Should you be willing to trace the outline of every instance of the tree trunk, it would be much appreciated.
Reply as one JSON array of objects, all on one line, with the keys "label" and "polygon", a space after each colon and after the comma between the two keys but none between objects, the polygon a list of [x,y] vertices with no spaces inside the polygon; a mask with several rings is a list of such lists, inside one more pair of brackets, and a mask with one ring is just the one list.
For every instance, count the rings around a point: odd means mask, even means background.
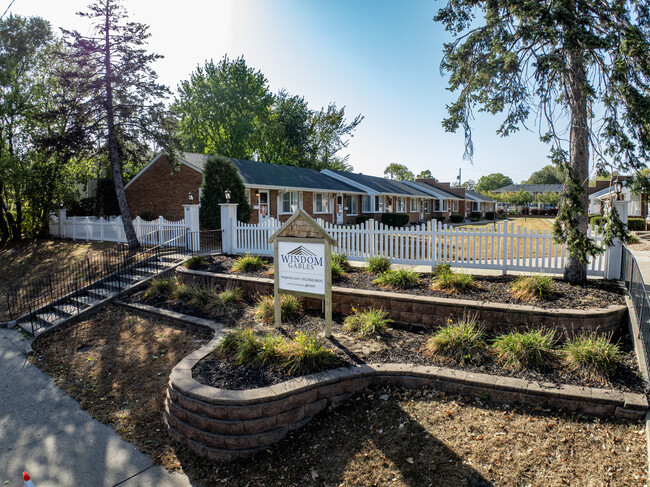
[{"label": "tree trunk", "polygon": [[[584,61],[579,50],[575,48],[568,51],[568,101],[571,113],[570,122],[570,133],[569,164],[571,173],[580,182],[583,191],[580,197],[580,204],[583,210],[581,214],[576,215],[579,232],[586,235],[588,228],[588,197],[587,188],[588,184],[589,144],[587,98],[584,91],[586,83],[586,75]],[[587,278],[587,264],[580,261],[579,257],[568,255],[564,273],[564,279],[573,284],[585,282]]]},{"label": "tree trunk", "polygon": [[124,228],[127,241],[132,249],[140,246],[131,218],[125,193],[119,151],[119,145],[115,125],[115,118],[113,100],[112,77],[110,33],[110,1],[106,1],[106,8],[105,35],[105,76],[106,104],[108,135],[108,153],[113,175],[116,195]]}]

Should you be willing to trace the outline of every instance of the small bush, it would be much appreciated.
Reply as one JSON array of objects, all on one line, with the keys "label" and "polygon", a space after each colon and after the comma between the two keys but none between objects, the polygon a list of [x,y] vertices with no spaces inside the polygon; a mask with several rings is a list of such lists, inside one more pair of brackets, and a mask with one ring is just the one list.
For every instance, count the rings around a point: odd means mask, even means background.
[{"label": "small bush", "polygon": [[479,359],[483,353],[485,346],[483,332],[478,326],[475,318],[465,318],[456,322],[449,320],[448,324],[438,329],[426,343],[423,352],[425,356],[432,357],[438,354],[459,363],[465,363]]},{"label": "small bush", "polygon": [[539,275],[533,275],[529,276],[523,276],[516,279],[511,286],[510,291],[517,300],[529,301],[536,299],[547,299],[554,294],[553,280],[551,276]]},{"label": "small bush", "polygon": [[450,264],[436,264],[433,268],[432,273],[433,277],[437,277],[443,274],[447,274],[452,273],[451,266]]},{"label": "small bush", "polygon": [[148,287],[143,296],[144,300],[152,300],[161,297],[165,297],[169,295],[172,291],[174,287],[173,282],[168,279],[156,278],[151,281]]},{"label": "small bush", "polygon": [[379,274],[389,271],[391,266],[391,261],[389,258],[382,256],[374,256],[376,257],[371,257],[366,260],[366,270],[372,273]]},{"label": "small bush", "polygon": [[[287,321],[292,320],[301,314],[303,309],[301,300],[297,296],[286,294],[281,294],[280,298],[281,310],[281,321]],[[264,323],[273,323],[275,319],[274,302],[274,297],[270,295],[263,296],[258,299],[255,311],[255,315],[258,320]]]},{"label": "small bush", "polygon": [[140,212],[139,211],[138,215],[142,220],[147,221],[151,221],[156,220],[160,217],[157,213],[147,210],[145,210]]},{"label": "small bush", "polygon": [[277,334],[271,332],[261,337],[249,328],[232,331],[227,334],[215,350],[215,354],[221,357],[231,357],[237,365],[247,364],[257,366],[284,368],[290,374],[294,375],[317,372],[336,366],[340,362],[333,351],[325,348],[323,340],[313,335],[298,332],[293,338],[288,340]]},{"label": "small bush", "polygon": [[621,364],[623,360],[622,354],[618,345],[611,343],[611,337],[601,336],[597,336],[594,334],[583,334],[565,343],[562,349],[565,357],[566,363],[569,369],[590,380],[596,380],[604,383],[616,370]]},{"label": "small bush", "polygon": [[485,213],[485,219],[488,220],[494,220],[495,214],[494,212],[490,211],[489,211]]},{"label": "small bush", "polygon": [[286,370],[289,374],[296,375],[316,372],[328,369],[338,364],[339,360],[333,351],[325,348],[323,340],[315,335],[302,332],[298,332],[291,340],[286,342],[282,348],[280,354],[281,367]]},{"label": "small bush", "polygon": [[372,218],[371,216],[367,215],[363,216],[360,216],[356,217],[355,222],[356,225],[359,225],[364,223]]},{"label": "small bush", "polygon": [[242,301],[243,297],[242,296],[242,292],[241,288],[233,288],[222,291],[219,296],[225,305],[233,304],[235,305],[238,304]]},{"label": "small bush", "polygon": [[409,220],[409,215],[404,213],[383,213],[381,216],[381,223],[388,226],[393,227],[403,227],[408,224]]},{"label": "small bush", "polygon": [[464,219],[464,217],[462,215],[458,214],[451,214],[449,217],[450,222],[453,223],[461,223]]},{"label": "small bush", "polygon": [[402,269],[389,270],[383,273],[372,282],[376,284],[396,289],[407,289],[415,287],[419,284],[419,273],[406,269],[400,268]]},{"label": "small bush", "polygon": [[347,255],[343,253],[333,253],[331,263],[332,261],[332,267],[335,263],[336,264],[345,272],[349,271],[351,267],[348,260]]},{"label": "small bush", "polygon": [[183,303],[187,303],[192,297],[192,285],[186,284],[179,284],[172,290],[171,297],[178,301]]},{"label": "small bush", "polygon": [[266,263],[261,256],[254,256],[247,252],[245,255],[238,258],[231,268],[231,272],[255,272],[260,270],[266,267]]},{"label": "small bush", "polygon": [[640,243],[641,241],[641,240],[637,235],[633,234],[629,234],[628,239],[628,244],[633,244]]},{"label": "small bush", "polygon": [[331,264],[331,274],[332,278],[337,278],[342,276],[345,275],[345,271],[342,266],[338,263],[333,261]]},{"label": "small bush", "polygon": [[472,275],[464,273],[444,272],[436,276],[436,282],[430,287],[435,290],[441,290],[453,293],[458,292],[464,292],[469,291],[477,287]]},{"label": "small bush", "polygon": [[533,368],[542,368],[549,360],[553,359],[555,354],[553,349],[555,342],[552,332],[547,332],[538,329],[525,332],[511,332],[497,337],[494,341],[493,346],[499,357],[503,362],[518,369]]},{"label": "small bush", "polygon": [[202,296],[203,303],[200,307],[202,311],[209,315],[214,316],[221,314],[226,306],[226,304],[219,294],[214,291],[211,291]]},{"label": "small bush", "polygon": [[190,269],[196,269],[205,264],[206,263],[206,259],[202,256],[193,256],[183,263],[183,267]]},{"label": "small bush", "polygon": [[474,219],[478,220],[477,221],[481,219],[483,213],[474,211],[470,213],[470,218]]},{"label": "small bush", "polygon": [[394,321],[388,318],[388,312],[381,309],[371,308],[362,311],[352,308],[353,314],[345,318],[344,323],[344,330],[348,332],[355,333],[360,339],[368,339],[382,333],[387,329],[389,324]]}]

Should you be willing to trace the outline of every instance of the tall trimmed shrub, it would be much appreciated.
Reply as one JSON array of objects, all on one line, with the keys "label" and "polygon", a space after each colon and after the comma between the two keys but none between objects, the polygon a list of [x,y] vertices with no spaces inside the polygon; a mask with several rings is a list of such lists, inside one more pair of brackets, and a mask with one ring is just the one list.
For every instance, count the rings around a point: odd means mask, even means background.
[{"label": "tall trimmed shrub", "polygon": [[230,203],[238,203],[237,212],[238,220],[246,222],[250,219],[251,209],[246,196],[244,185],[233,162],[228,158],[221,156],[212,156],[207,159],[204,168],[200,212],[199,217],[201,227],[207,229],[217,229],[221,227],[220,208],[219,204],[226,203],[225,191],[230,190],[231,194]]}]

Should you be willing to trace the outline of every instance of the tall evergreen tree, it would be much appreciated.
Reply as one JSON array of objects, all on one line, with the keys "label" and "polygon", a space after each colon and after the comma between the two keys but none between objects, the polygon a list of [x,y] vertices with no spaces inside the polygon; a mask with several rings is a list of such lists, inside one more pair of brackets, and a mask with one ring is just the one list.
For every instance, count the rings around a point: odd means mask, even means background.
[{"label": "tall evergreen tree", "polygon": [[[458,99],[448,107],[449,117],[442,123],[448,131],[463,127],[466,139],[466,156],[471,156],[473,148],[470,125],[475,107],[493,114],[506,112],[505,118],[497,132],[504,137],[517,130],[535,112],[539,124],[547,127],[541,139],[551,144],[551,158],[566,174],[565,191],[554,230],[557,239],[567,244],[568,256],[564,278],[573,283],[585,281],[588,257],[603,250],[587,237],[588,183],[590,156],[600,167],[610,163],[624,171],[639,170],[647,159],[650,146],[650,8],[647,2],[628,0],[557,0],[552,2],[509,0],[449,0],[435,16],[457,39],[445,45],[442,69],[450,73],[450,89],[458,92]],[[615,223],[611,228],[623,228]]]},{"label": "tall evergreen tree", "polygon": [[89,123],[85,133],[90,138],[101,142],[97,152],[105,155],[111,166],[116,192],[127,240],[138,243],[131,219],[124,189],[122,168],[126,161],[143,161],[150,158],[153,150],[166,149],[173,163],[179,146],[174,135],[174,125],[166,110],[164,100],[170,93],[167,87],[158,83],[152,64],[162,56],[147,52],[143,47],[149,37],[148,26],[141,23],[127,21],[128,17],[121,0],[98,0],[89,6],[87,12],[79,12],[80,16],[89,20],[94,28],[94,35],[85,36],[76,31],[62,31],[72,54],[68,57],[73,64],[73,69],[63,73],[63,80],[81,87],[85,96],[82,102],[88,115]]}]

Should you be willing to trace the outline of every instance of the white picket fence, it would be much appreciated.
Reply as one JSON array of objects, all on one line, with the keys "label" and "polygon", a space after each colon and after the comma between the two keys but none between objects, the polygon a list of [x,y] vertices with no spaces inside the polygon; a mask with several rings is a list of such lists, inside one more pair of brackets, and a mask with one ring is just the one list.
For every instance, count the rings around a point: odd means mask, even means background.
[{"label": "white picket fence", "polygon": [[[495,226],[489,225],[479,228],[453,227],[432,222],[406,228],[393,228],[372,220],[356,226],[341,226],[330,224],[319,219],[318,223],[339,243],[336,252],[345,253],[350,260],[361,261],[377,255],[389,257],[394,263],[433,265],[443,263],[460,268],[494,269],[504,271],[521,271],[563,274],[566,256],[565,245],[556,244],[550,231],[532,231],[510,222],[500,222]],[[270,219],[259,224],[247,224],[233,220],[232,225],[233,238],[232,243],[234,253],[249,253],[261,255],[272,255],[272,248],[267,239],[282,225],[278,220]],[[587,273],[591,276],[606,276],[611,249],[589,261]],[[602,242],[602,236],[596,235],[590,227],[588,235],[598,243]]]},{"label": "white picket fence", "polygon": [[[61,226],[58,217],[52,216],[50,220],[50,234],[57,237],[78,240],[110,242],[127,242],[121,217],[111,217],[107,219],[94,217],[65,217]],[[146,221],[137,216],[133,221],[134,227],[138,238],[148,235],[148,239],[153,243],[161,244],[185,234],[186,228],[184,220],[174,222],[166,220],[162,217],[152,221]]]}]

